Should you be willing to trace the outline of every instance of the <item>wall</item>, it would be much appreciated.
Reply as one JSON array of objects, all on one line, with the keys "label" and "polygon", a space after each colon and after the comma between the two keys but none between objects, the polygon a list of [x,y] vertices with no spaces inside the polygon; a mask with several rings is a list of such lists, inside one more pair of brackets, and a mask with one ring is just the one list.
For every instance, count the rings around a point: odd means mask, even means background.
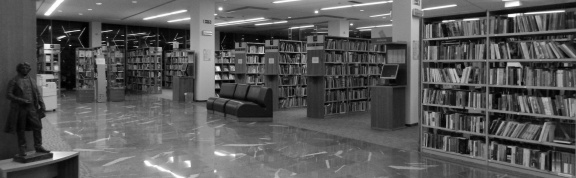
[{"label": "wall", "polygon": [[[17,152],[16,136],[11,134],[4,133],[4,129],[9,109],[9,102],[6,98],[8,81],[16,75],[16,65],[21,62],[28,62],[32,65],[32,69],[36,69],[36,50],[35,46],[36,28],[35,0],[2,0],[2,5],[0,5],[0,24],[2,24],[0,31],[0,56],[2,63],[0,70],[4,74],[0,76],[0,114],[0,142],[0,160],[7,159],[13,157]],[[37,71],[32,70],[30,75],[35,76]]]}]

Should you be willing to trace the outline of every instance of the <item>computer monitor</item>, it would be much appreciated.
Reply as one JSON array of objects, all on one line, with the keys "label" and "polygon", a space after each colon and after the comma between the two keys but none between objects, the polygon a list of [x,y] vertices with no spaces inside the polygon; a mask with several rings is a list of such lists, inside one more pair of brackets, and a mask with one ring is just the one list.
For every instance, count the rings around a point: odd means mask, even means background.
[{"label": "computer monitor", "polygon": [[383,79],[395,80],[397,77],[399,68],[399,64],[384,64],[382,67],[381,75],[380,78]]}]

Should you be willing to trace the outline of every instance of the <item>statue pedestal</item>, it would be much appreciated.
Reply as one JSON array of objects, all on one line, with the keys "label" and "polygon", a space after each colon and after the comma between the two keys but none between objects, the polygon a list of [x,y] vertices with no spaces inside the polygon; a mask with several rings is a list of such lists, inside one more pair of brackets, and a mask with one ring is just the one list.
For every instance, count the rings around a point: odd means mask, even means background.
[{"label": "statue pedestal", "polygon": [[23,157],[21,156],[16,156],[12,159],[16,162],[23,163],[28,163],[42,160],[49,159],[53,158],[53,153],[32,153],[34,154],[30,154]]},{"label": "statue pedestal", "polygon": [[0,160],[0,178],[52,178],[56,177],[63,178],[79,178],[79,154],[76,152],[64,152],[54,151],[48,154],[53,154],[53,158],[33,162],[25,163],[19,163],[12,160],[13,159]]}]

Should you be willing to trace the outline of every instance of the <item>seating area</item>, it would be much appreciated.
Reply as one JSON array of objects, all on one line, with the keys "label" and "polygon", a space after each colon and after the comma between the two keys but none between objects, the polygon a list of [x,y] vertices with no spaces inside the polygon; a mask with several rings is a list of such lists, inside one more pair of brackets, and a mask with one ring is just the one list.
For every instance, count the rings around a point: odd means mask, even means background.
[{"label": "seating area", "polygon": [[[209,112],[220,113],[227,117],[232,116],[237,117],[239,121],[244,121],[248,122],[253,121],[272,121],[273,111],[272,90],[271,88],[253,85],[230,83],[225,83],[221,85],[221,89],[219,95],[221,97],[212,97],[207,100],[207,108]],[[252,118],[260,118],[258,119],[250,119]]]}]

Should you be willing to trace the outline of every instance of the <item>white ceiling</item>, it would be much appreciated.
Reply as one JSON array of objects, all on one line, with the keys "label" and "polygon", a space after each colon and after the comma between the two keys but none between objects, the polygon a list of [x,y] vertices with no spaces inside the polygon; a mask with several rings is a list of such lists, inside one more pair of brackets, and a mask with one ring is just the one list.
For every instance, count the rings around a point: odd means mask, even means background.
[{"label": "white ceiling", "polygon": [[[376,25],[391,23],[389,18],[371,18],[370,15],[383,14],[390,12],[392,8],[392,3],[369,6],[322,11],[318,14],[314,14],[314,10],[327,7],[353,4],[347,0],[303,0],[295,2],[276,4],[272,3],[273,0],[214,0],[217,7],[224,7],[223,11],[214,10],[218,15],[215,23],[228,21],[262,17],[271,19],[288,20],[288,24],[271,25],[267,26],[241,25],[215,28],[220,31],[249,32],[258,32],[279,29],[285,29],[292,26],[315,24],[326,26],[326,21],[340,19],[353,19],[354,27]],[[187,21],[172,23],[166,23],[170,20],[189,17],[189,13],[185,13],[144,21],[143,18],[169,12],[186,9],[191,4],[191,0],[137,0],[137,4],[129,0],[65,0],[51,16],[47,17],[43,15],[55,0],[37,0],[37,17],[45,19],[85,21],[99,21],[107,23],[186,29],[190,28]],[[423,8],[434,6],[453,4],[457,3],[458,7],[448,9],[425,11],[425,16],[429,17],[479,12],[504,9],[504,2],[500,0],[423,0]],[[522,0],[524,7],[537,6],[572,2],[576,0]],[[226,13],[226,11],[245,7],[263,8],[268,10],[249,9]],[[354,0],[363,3],[380,1],[384,0]],[[96,2],[102,2],[99,7]]]}]

